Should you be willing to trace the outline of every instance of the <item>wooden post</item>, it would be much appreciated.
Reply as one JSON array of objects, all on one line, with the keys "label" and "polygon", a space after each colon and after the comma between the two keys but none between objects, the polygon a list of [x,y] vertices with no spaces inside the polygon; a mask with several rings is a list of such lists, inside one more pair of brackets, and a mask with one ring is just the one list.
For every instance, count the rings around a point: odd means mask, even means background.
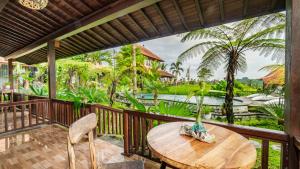
[{"label": "wooden post", "polygon": [[47,55],[48,59],[48,84],[49,94],[49,98],[52,99],[56,97],[56,73],[55,56],[55,42],[54,40],[50,40],[48,43],[48,51]]},{"label": "wooden post", "polygon": [[125,156],[129,156],[130,155],[129,150],[129,126],[128,126],[129,124],[128,119],[129,121],[129,116],[128,111],[127,113],[125,109],[123,112],[123,127],[124,139],[123,137],[124,143],[124,154]]},{"label": "wooden post", "polygon": [[53,121],[54,107],[52,100],[53,99],[56,97],[56,73],[55,56],[55,40],[50,40],[48,43],[48,51],[47,55],[48,59],[48,95],[50,100],[49,101],[49,106],[50,120],[51,118],[50,123],[54,122]]},{"label": "wooden post", "polygon": [[289,168],[299,168],[299,157],[297,157],[297,152],[295,144],[295,137],[300,136],[300,75],[300,46],[299,48],[300,40],[300,0],[287,0],[286,3],[287,25],[286,28],[286,52],[285,67],[286,71],[285,75],[286,81],[285,104],[285,129],[287,133],[288,133],[290,137],[290,141],[288,147],[289,152],[288,154]]},{"label": "wooden post", "polygon": [[10,88],[12,90],[14,90],[14,86],[13,73],[13,60],[12,59],[8,59],[8,74],[9,78]]}]

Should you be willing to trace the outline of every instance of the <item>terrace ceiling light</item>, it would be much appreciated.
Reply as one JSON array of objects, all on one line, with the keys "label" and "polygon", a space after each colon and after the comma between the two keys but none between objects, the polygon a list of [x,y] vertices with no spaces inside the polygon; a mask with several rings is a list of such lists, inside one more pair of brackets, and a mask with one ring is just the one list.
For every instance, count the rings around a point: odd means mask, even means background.
[{"label": "terrace ceiling light", "polygon": [[19,3],[24,6],[28,8],[36,10],[40,10],[46,7],[48,3],[48,0],[18,0]]}]

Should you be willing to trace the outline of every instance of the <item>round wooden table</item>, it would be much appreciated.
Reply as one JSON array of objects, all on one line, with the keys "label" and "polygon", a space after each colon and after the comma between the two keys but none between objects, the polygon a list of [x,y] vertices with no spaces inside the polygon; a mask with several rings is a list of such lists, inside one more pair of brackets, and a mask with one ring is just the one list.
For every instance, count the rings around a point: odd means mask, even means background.
[{"label": "round wooden table", "polygon": [[194,124],[190,122],[173,122],[160,125],[150,130],[147,136],[149,147],[152,153],[161,160],[163,164],[161,168],[164,168],[165,163],[178,168],[187,168],[192,169],[196,168],[200,169],[231,168],[248,169],[254,166],[256,161],[256,149],[247,139],[239,134],[227,129],[215,125],[205,124],[206,127],[210,134],[214,134],[216,138],[215,142],[210,144],[202,142],[191,137],[185,136],[179,134],[180,126],[183,124]]}]

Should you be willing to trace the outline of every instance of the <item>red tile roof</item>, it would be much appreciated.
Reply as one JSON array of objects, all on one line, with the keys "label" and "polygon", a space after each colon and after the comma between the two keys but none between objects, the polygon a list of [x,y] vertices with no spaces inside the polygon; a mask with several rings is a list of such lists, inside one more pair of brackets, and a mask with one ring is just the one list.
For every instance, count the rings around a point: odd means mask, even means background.
[{"label": "red tile roof", "polygon": [[149,59],[154,60],[161,62],[164,62],[164,60],[162,60],[159,56],[155,54],[151,51],[143,46],[139,44],[135,45],[138,47],[136,48],[139,48],[142,54],[149,58]]},{"label": "red tile roof", "polygon": [[283,85],[284,83],[284,68],[280,68],[276,69],[272,71],[268,74],[266,76],[262,77],[262,79],[265,85],[273,85],[271,84],[279,85]]}]

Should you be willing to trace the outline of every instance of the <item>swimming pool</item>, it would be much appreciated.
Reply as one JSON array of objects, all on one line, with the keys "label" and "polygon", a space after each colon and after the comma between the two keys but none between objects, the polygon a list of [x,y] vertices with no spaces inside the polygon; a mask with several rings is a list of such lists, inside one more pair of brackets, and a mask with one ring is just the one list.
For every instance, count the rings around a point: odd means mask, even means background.
[{"label": "swimming pool", "polygon": [[[187,101],[191,103],[196,104],[196,98],[197,97],[193,96],[189,98],[185,95],[176,95],[164,94],[160,94],[158,97],[159,100],[176,101],[183,102]],[[205,105],[218,106],[223,104],[224,102],[224,98],[222,97],[204,96],[204,103]],[[138,97],[138,98],[148,100],[152,100],[153,98],[153,94],[140,94]],[[244,105],[244,103],[240,100],[234,99],[233,104],[237,106],[242,105]]]}]

